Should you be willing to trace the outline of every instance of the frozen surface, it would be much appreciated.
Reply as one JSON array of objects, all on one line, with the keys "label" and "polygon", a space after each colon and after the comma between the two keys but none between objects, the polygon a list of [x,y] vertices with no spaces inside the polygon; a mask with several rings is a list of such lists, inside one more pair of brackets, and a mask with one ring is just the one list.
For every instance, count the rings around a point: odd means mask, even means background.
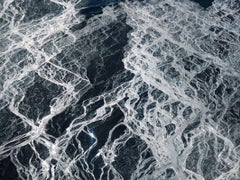
[{"label": "frozen surface", "polygon": [[188,180],[236,180],[240,179],[240,28],[240,2],[236,0],[215,0],[211,6],[204,10],[199,4],[186,0],[145,0],[120,2],[116,1],[106,1],[102,2],[73,0],[2,0],[0,4],[0,179],[22,180],[90,180],[107,179]]}]

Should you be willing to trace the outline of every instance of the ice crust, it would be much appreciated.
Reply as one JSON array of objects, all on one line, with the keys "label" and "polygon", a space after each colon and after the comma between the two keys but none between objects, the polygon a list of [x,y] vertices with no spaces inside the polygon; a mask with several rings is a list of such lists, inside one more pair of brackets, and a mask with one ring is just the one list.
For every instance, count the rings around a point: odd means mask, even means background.
[{"label": "ice crust", "polygon": [[240,179],[240,46],[240,2],[236,0],[215,0],[210,8],[205,9],[193,2],[186,0],[153,0],[129,1],[110,4],[106,1],[103,8],[97,7],[87,7],[86,1],[74,0],[56,0],[22,1],[5,0],[0,2],[0,179],[66,180],[81,179],[86,180],[97,179],[144,179],[163,180],[167,179],[186,180],[213,180],[235,180]]}]

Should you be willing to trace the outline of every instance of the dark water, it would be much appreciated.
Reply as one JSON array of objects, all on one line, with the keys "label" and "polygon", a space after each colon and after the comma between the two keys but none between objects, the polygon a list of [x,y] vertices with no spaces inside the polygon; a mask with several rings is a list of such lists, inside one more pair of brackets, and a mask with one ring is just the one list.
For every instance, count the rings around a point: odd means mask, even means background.
[{"label": "dark water", "polygon": [[10,157],[9,157],[7,158],[6,158],[0,161],[0,179],[3,180],[21,180],[18,178],[18,174],[14,165],[11,161]]},{"label": "dark water", "polygon": [[207,8],[211,6],[214,0],[192,0],[190,1],[196,2],[200,5],[205,8]]}]

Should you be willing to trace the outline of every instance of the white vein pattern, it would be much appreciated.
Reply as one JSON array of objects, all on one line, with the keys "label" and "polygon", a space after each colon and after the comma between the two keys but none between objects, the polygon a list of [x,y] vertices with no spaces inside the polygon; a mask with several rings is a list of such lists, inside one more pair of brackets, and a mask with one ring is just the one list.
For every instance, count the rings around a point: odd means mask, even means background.
[{"label": "white vein pattern", "polygon": [[48,180],[93,180],[104,179],[183,180],[236,180],[240,179],[240,46],[240,2],[236,0],[215,0],[209,8],[205,9],[188,0],[155,0],[129,1],[117,3],[103,2],[103,8],[92,6],[90,2],[78,0],[5,0],[0,2],[0,179]]}]

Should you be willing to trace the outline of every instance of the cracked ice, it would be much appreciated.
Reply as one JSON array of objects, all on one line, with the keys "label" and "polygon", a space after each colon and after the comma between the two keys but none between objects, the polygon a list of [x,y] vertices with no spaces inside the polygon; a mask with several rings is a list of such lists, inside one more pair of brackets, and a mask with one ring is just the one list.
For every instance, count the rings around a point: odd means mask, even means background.
[{"label": "cracked ice", "polygon": [[240,98],[240,4],[238,0],[215,0],[210,7],[205,9],[196,3],[188,0],[167,0],[103,1],[95,4],[91,1],[71,0],[2,0],[0,4],[0,179],[57,180],[139,179],[156,180],[174,179],[179,180],[213,180],[235,180],[240,179]]}]

